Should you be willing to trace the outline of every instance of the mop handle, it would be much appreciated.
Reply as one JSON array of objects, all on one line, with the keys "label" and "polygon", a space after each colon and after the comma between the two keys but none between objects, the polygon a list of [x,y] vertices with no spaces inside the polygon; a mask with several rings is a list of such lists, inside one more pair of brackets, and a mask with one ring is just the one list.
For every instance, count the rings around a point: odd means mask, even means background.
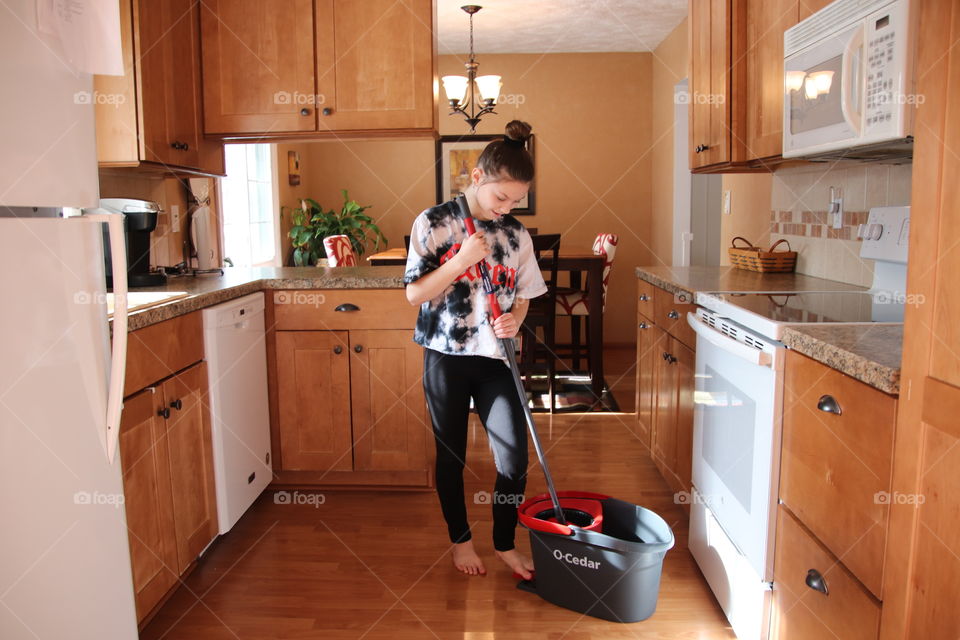
[{"label": "mop handle", "polygon": [[[500,338],[499,342],[507,360],[525,415],[526,420],[538,459],[544,474],[548,490],[554,509],[555,517],[560,525],[566,526],[567,522],[558,498],[544,453],[542,449],[535,423],[526,398],[526,392],[523,385],[515,356],[515,347],[512,338]],[[481,260],[478,265],[483,285],[494,319],[501,316],[502,312],[497,299],[485,260]],[[465,198],[461,195],[456,199],[464,219],[467,235],[471,237],[476,231],[474,221],[470,214]]]}]

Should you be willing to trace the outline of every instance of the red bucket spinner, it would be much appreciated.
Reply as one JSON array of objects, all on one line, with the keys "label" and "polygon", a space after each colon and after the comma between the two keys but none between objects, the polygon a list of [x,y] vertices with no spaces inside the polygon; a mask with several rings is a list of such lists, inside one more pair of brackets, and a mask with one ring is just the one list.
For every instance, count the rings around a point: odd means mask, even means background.
[{"label": "red bucket spinner", "polygon": [[572,535],[571,526],[590,531],[602,533],[603,513],[602,501],[607,500],[609,496],[590,492],[572,491],[560,491],[557,495],[568,526],[561,525],[557,522],[553,505],[549,494],[540,494],[524,501],[518,509],[519,520],[526,527],[532,530],[561,535]]}]

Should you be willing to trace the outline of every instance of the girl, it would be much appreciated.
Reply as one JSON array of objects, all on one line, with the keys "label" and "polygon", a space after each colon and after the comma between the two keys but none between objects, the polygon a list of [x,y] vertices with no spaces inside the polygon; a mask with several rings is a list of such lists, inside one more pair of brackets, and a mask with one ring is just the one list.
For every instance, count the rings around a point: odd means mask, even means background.
[{"label": "girl", "polygon": [[[413,224],[404,279],[408,301],[421,307],[413,340],[425,347],[423,384],[435,434],[437,491],[453,548],[453,561],[458,570],[469,575],[483,575],[487,572],[473,545],[465,508],[463,474],[467,442],[467,425],[471,397],[490,441],[498,476],[490,499],[493,513],[493,541],[497,556],[525,580],[531,578],[532,562],[513,547],[518,509],[526,483],[527,447],[525,414],[497,338],[514,338],[525,317],[529,299],[547,292],[524,225],[508,214],[526,195],[534,175],[532,159],[524,147],[531,130],[529,124],[514,120],[506,126],[506,136],[487,145],[470,174],[470,184],[464,192],[478,231],[468,238],[459,209],[453,200],[421,212]],[[486,259],[503,314],[495,323],[489,315],[477,263]]]}]

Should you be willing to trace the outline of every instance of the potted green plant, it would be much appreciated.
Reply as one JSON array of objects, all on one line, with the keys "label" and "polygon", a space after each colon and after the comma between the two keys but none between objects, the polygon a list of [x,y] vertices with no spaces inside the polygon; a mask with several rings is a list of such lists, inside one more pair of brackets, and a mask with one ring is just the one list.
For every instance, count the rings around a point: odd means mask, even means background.
[{"label": "potted green plant", "polygon": [[371,206],[361,206],[354,200],[349,199],[348,192],[345,188],[342,192],[344,203],[339,213],[332,210],[324,211],[322,206],[315,200],[308,198],[301,201],[301,207],[290,210],[293,224],[288,234],[294,247],[293,259],[295,266],[304,266],[315,265],[321,259],[326,257],[323,241],[325,237],[336,235],[345,235],[349,238],[354,251],[359,258],[365,252],[368,242],[372,242],[374,250],[379,249],[382,241],[385,245],[387,240],[371,217],[362,213]]}]

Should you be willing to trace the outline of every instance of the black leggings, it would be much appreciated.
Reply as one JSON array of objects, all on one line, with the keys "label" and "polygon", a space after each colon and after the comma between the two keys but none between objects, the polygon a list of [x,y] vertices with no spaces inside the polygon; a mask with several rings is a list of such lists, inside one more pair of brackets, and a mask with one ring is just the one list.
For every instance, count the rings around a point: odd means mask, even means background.
[{"label": "black leggings", "polygon": [[474,500],[479,503],[488,501],[492,504],[494,548],[499,551],[513,550],[518,507],[526,484],[527,458],[527,444],[525,416],[510,370],[503,361],[482,356],[448,355],[425,348],[423,384],[432,420],[436,446],[436,477],[437,491],[451,541],[457,544],[471,539],[465,503],[463,474],[466,453],[468,416],[471,396],[486,431],[493,451],[497,474],[493,495],[479,493]]}]

